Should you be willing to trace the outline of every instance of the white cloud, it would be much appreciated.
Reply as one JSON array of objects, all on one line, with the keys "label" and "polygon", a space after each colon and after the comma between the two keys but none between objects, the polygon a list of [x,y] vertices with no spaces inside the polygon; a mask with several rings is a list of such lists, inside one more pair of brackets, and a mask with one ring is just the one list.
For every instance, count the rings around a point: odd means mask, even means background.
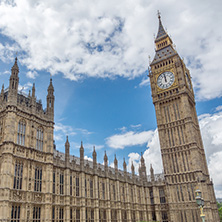
[{"label": "white cloud", "polygon": [[35,71],[28,71],[26,74],[27,77],[33,79],[35,79],[38,75],[39,74]]},{"label": "white cloud", "polygon": [[221,111],[222,109],[222,105],[221,105],[217,107],[216,107],[215,111]]},{"label": "white cloud", "polygon": [[91,157],[85,156],[84,157],[85,160],[93,161],[93,159]]},{"label": "white cloud", "polygon": [[[0,32],[11,39],[12,41],[0,44],[0,59],[4,62],[11,60],[16,51],[19,51],[19,61],[31,70],[46,70],[54,74],[61,72],[68,79],[77,80],[83,77],[109,77],[122,76],[130,79],[143,74],[147,69],[148,61],[147,54],[154,55],[154,48],[153,33],[157,32],[158,20],[156,14],[157,9],[161,9],[163,24],[168,27],[173,40],[178,46],[178,50],[190,69],[197,92],[198,99],[209,99],[222,96],[221,84],[222,78],[219,67],[221,55],[222,39],[222,30],[218,28],[222,19],[221,9],[221,1],[217,0],[211,2],[198,0],[194,2],[190,0],[177,2],[176,0],[168,1],[143,1],[137,0],[129,2],[125,0],[119,1],[115,0],[110,2],[99,0],[91,1],[87,0],[83,1],[40,1],[17,0],[15,1],[2,1],[0,9]],[[149,79],[144,79],[141,84],[147,84]]]},{"label": "white cloud", "polygon": [[222,123],[222,112],[214,112],[216,113],[202,115],[199,117],[201,132],[207,159],[209,171],[214,183],[215,188],[216,192],[216,196],[222,198],[222,170],[221,172],[222,164],[222,133],[221,129]]},{"label": "white cloud", "polygon": [[149,78],[144,78],[140,83],[139,85],[140,87],[149,85],[150,83]]},{"label": "white cloud", "polygon": [[131,172],[131,168],[132,164],[133,163],[135,171],[135,173],[138,173],[139,164],[140,156],[138,153],[131,153],[127,156],[129,157],[127,168],[129,172]]},{"label": "white cloud", "polygon": [[129,125],[133,128],[139,128],[143,125],[142,124],[139,124],[135,125]]},{"label": "white cloud", "polygon": [[25,83],[24,85],[20,85],[19,83],[18,89],[21,93],[22,92],[28,93],[28,89],[29,90],[32,88],[33,84],[29,82]]},{"label": "white cloud", "polygon": [[106,138],[106,143],[109,147],[117,149],[123,149],[128,146],[131,146],[142,145],[148,142],[149,138],[152,137],[153,133],[153,131],[148,131],[136,132],[131,131],[124,133],[120,134],[116,134],[110,137]]},{"label": "white cloud", "polygon": [[[162,173],[163,171],[161,156],[159,141],[158,133],[157,129],[154,131],[150,131],[152,132],[148,138],[146,146],[147,148],[143,155],[145,162],[147,170],[148,175],[149,174],[150,164],[153,166],[155,173]],[[138,169],[140,162],[141,155],[140,155],[137,153],[131,153],[128,155],[129,159],[128,170],[131,171],[131,166],[133,161],[133,163],[135,168],[135,172],[138,173]]]}]

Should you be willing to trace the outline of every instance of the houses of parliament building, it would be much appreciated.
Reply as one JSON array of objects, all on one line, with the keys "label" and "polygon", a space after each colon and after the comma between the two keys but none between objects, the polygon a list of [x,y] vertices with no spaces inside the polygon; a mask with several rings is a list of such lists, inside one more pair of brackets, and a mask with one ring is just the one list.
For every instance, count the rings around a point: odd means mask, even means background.
[{"label": "houses of parliament building", "polygon": [[143,156],[141,155],[139,174],[135,174],[134,165],[131,166],[131,173],[127,172],[126,162],[123,163],[123,170],[118,170],[118,159],[114,159],[114,168],[108,167],[108,156],[104,154],[104,165],[97,163],[97,156],[95,147],[92,154],[93,161],[84,161],[84,144],[80,144],[80,157],[71,156],[68,136],[64,145],[65,152],[61,153],[55,149],[53,136],[54,132],[54,87],[51,79],[48,88],[47,99],[47,108],[43,109],[41,102],[36,99],[35,84],[28,96],[18,90],[19,78],[19,69],[16,58],[12,67],[8,88],[2,87],[0,98],[0,222],[83,222],[127,222],[148,221],[171,222],[201,222],[200,211],[195,200],[195,191],[198,186],[205,201],[204,211],[206,216],[206,222],[219,222],[219,219],[213,185],[210,179],[196,112],[194,93],[190,73],[183,61],[173,47],[173,42],[163,28],[160,16],[159,17],[159,29],[155,41],[156,49],[155,56],[150,65],[149,72],[153,103],[155,108],[164,172],[163,174],[155,174],[152,165],[148,176]]}]

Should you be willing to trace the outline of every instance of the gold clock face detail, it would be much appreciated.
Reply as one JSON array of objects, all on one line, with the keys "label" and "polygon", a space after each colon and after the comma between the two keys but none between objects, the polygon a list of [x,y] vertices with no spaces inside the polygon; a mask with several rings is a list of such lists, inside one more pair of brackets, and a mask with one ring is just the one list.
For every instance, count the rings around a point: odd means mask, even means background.
[{"label": "gold clock face detail", "polygon": [[166,89],[170,87],[174,83],[175,79],[175,77],[173,73],[168,71],[165,72],[159,75],[157,79],[157,83],[158,87],[162,89]]}]

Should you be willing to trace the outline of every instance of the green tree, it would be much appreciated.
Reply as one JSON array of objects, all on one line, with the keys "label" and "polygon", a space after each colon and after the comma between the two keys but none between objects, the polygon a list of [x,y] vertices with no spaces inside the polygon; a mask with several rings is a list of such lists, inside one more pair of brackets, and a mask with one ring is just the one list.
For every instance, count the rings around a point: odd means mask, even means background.
[{"label": "green tree", "polygon": [[221,222],[222,222],[222,203],[217,203],[219,213],[220,221]]}]

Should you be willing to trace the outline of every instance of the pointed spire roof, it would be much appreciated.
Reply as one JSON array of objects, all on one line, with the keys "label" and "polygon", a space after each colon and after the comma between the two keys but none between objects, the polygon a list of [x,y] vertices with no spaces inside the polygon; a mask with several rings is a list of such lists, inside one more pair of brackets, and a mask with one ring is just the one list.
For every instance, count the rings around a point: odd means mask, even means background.
[{"label": "pointed spire roof", "polygon": [[93,146],[93,156],[96,156],[97,155],[95,150],[95,146]]},{"label": "pointed spire roof", "polygon": [[142,152],[141,153],[141,164],[144,164],[144,160]]},{"label": "pointed spire roof", "polygon": [[32,97],[35,97],[35,83],[33,83],[32,92]]},{"label": "pointed spire roof", "polygon": [[127,167],[125,160],[125,157],[124,160],[123,165],[124,171],[126,171],[126,167]]},{"label": "pointed spire roof", "polygon": [[54,88],[52,82],[52,78],[50,78],[50,83],[48,87],[48,93],[50,91],[54,91]]},{"label": "pointed spire roof", "polygon": [[4,94],[4,84],[2,84],[1,94]]},{"label": "pointed spire roof", "polygon": [[135,169],[135,168],[133,163],[132,161],[131,170],[134,175]]},{"label": "pointed spire roof", "polygon": [[116,156],[116,155],[115,153],[114,164],[115,165],[119,164],[118,163]]},{"label": "pointed spire roof", "polygon": [[83,146],[83,142],[81,140],[81,144],[80,149],[84,149]]},{"label": "pointed spire roof", "polygon": [[156,42],[167,36],[168,36],[168,35],[165,30],[162,24],[161,19],[160,12],[158,11],[159,26],[158,32],[156,37],[155,42]]},{"label": "pointed spire roof", "polygon": [[11,69],[11,70],[15,70],[19,71],[19,68],[17,62],[17,58],[16,56],[14,64]]},{"label": "pointed spire roof", "polygon": [[68,147],[70,146],[69,139],[68,141],[68,137],[67,135],[66,140],[65,146]]},{"label": "pointed spire roof", "polygon": [[106,152],[105,150],[104,158],[104,162],[107,163],[108,159]]}]

